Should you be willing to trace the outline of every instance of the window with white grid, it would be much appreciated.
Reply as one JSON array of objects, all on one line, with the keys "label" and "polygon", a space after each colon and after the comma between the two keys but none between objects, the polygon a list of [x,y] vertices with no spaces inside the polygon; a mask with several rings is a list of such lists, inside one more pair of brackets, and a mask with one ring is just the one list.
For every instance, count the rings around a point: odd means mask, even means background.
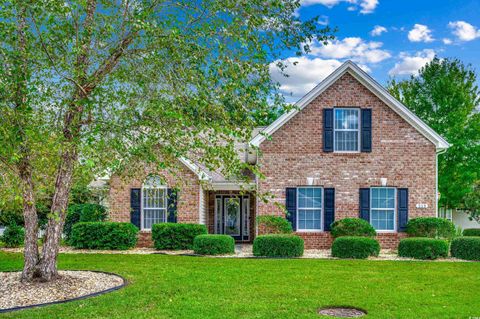
[{"label": "window with white grid", "polygon": [[370,221],[372,226],[378,231],[394,231],[396,226],[395,224],[396,216],[396,188],[379,187],[375,187],[370,189],[371,194],[370,217]]},{"label": "window with white grid", "polygon": [[149,176],[145,181],[142,188],[142,229],[146,230],[150,230],[153,224],[159,223],[166,222],[167,216],[167,188],[163,185],[159,176]]},{"label": "window with white grid", "polygon": [[322,229],[321,225],[322,223],[322,215],[323,199],[322,188],[318,187],[298,187],[297,190],[297,230],[302,231],[317,231]]},{"label": "window with white grid", "polygon": [[350,152],[359,151],[359,136],[360,132],[359,127],[359,118],[360,110],[356,109],[336,108],[334,111],[334,150],[340,152]]}]

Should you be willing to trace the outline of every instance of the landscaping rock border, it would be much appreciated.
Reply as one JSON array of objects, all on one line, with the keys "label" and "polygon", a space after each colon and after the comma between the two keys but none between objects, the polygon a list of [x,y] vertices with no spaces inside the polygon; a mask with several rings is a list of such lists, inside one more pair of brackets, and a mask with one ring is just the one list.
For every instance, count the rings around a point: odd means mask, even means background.
[{"label": "landscaping rock border", "polygon": [[[104,274],[111,276],[115,276],[121,280],[121,284],[105,289],[97,291],[87,294],[78,296],[73,298],[56,300],[43,303],[33,304],[22,306],[13,307],[7,308],[0,308],[0,313],[4,313],[39,307],[43,307],[45,306],[65,303],[89,298],[101,295],[118,290],[124,287],[128,284],[127,280],[124,277],[117,274],[108,272],[91,270],[62,270],[64,271],[59,271],[60,275],[75,272]],[[21,273],[18,271],[6,271],[1,273]]]}]

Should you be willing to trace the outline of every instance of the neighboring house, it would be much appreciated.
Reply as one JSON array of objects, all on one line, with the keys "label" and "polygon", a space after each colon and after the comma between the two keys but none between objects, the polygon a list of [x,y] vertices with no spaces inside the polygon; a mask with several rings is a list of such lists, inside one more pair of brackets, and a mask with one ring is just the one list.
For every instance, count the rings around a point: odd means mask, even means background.
[{"label": "neighboring house", "polygon": [[[150,245],[151,224],[162,222],[200,223],[208,225],[209,233],[231,234],[237,241],[248,242],[263,231],[255,226],[255,217],[261,215],[286,215],[274,202],[285,205],[296,233],[305,239],[306,248],[329,248],[331,244],[330,225],[333,221],[347,217],[358,217],[366,219],[377,229],[379,240],[383,248],[395,248],[409,218],[437,215],[437,154],[446,150],[450,145],[356,65],[348,60],[298,102],[297,108],[283,115],[251,140],[250,144],[259,147],[258,156],[248,156],[249,147],[239,148],[243,160],[258,164],[267,178],[261,179],[252,178],[249,186],[276,196],[269,204],[256,199],[253,193],[239,196],[241,185],[234,181],[229,181],[217,172],[210,172],[183,158],[176,176],[166,172],[158,172],[146,167],[133,179],[125,180],[118,176],[111,176],[109,198],[110,218],[115,221],[132,222],[141,229],[140,245]],[[165,185],[155,173],[167,176]],[[181,184],[179,193],[172,191]]]},{"label": "neighboring house", "polygon": [[480,228],[480,223],[474,220],[470,220],[468,212],[467,212],[463,210],[451,209],[447,209],[443,207],[439,207],[439,217],[447,219],[453,222],[456,227],[462,229],[462,230],[472,228]]}]

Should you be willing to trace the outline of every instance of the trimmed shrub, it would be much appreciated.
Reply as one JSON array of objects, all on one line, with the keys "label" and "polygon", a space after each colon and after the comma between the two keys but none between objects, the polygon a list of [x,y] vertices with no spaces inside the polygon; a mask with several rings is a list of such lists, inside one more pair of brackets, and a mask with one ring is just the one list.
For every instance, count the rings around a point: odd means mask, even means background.
[{"label": "trimmed shrub", "polygon": [[235,251],[235,241],[233,237],[228,235],[219,235],[207,234],[205,235],[199,235],[194,238],[193,249],[196,254],[205,255],[212,255],[233,254]]},{"label": "trimmed shrub", "polygon": [[257,216],[257,223],[259,227],[263,227],[267,234],[289,234],[293,232],[292,225],[283,217],[279,216],[267,215]]},{"label": "trimmed shrub", "polygon": [[452,257],[455,257],[460,259],[480,261],[480,237],[460,237],[454,239],[451,244],[451,253]]},{"label": "trimmed shrub", "polygon": [[440,257],[447,257],[449,245],[447,240],[428,238],[410,238],[402,239],[399,244],[398,251],[398,255],[401,257],[406,257],[418,259],[436,259]]},{"label": "trimmed shrub", "polygon": [[406,232],[412,237],[424,237],[433,238],[452,239],[455,235],[456,232],[454,224],[450,221],[442,218],[428,217],[422,217],[409,220],[407,224],[407,228]]},{"label": "trimmed shrub", "polygon": [[15,224],[9,224],[5,229],[2,238],[1,238],[5,246],[6,247],[10,248],[14,248],[19,247],[24,244],[24,237],[25,235],[24,228]]},{"label": "trimmed shrub", "polygon": [[73,225],[71,235],[70,244],[74,247],[80,249],[100,249],[125,250],[134,247],[137,242],[137,238],[138,228],[130,223],[108,222],[80,222]]},{"label": "trimmed shrub", "polygon": [[304,249],[304,240],[298,236],[286,234],[272,234],[270,235],[262,235],[255,238],[253,245],[253,252],[254,256],[275,257],[299,257],[303,255]]},{"label": "trimmed shrub", "polygon": [[333,257],[343,258],[364,259],[368,258],[370,256],[378,256],[380,250],[380,246],[377,240],[368,237],[352,236],[343,236],[335,239],[332,246],[331,251]]},{"label": "trimmed shrub", "polygon": [[69,206],[67,211],[67,215],[65,221],[64,230],[65,238],[68,242],[71,236],[72,226],[79,222],[96,222],[105,221],[107,217],[107,213],[105,207],[101,205],[95,204],[75,204]]},{"label": "trimmed shrub", "polygon": [[363,219],[357,218],[345,218],[334,222],[331,226],[331,235],[335,238],[345,236],[353,236],[372,237],[376,236],[376,232],[372,225]]},{"label": "trimmed shrub", "polygon": [[161,250],[188,250],[193,249],[194,238],[199,235],[203,235],[208,233],[205,225],[199,224],[166,223],[161,223],[152,225],[152,238],[155,248]]},{"label": "trimmed shrub", "polygon": [[480,237],[480,228],[473,228],[471,229],[467,229],[463,230],[463,236],[471,236]]}]

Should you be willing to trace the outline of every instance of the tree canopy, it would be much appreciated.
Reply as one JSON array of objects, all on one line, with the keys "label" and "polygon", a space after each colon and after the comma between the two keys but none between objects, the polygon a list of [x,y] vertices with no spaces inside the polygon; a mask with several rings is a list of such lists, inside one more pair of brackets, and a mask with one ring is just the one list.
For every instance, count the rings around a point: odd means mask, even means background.
[{"label": "tree canopy", "polygon": [[467,195],[473,192],[475,182],[480,179],[480,115],[479,111],[480,99],[480,92],[477,86],[477,77],[473,67],[464,65],[459,59],[443,59],[435,58],[419,70],[419,74],[403,81],[392,80],[388,86],[390,92],[438,133],[442,135],[451,145],[447,152],[439,156],[439,190],[441,194],[440,205],[452,208],[459,208],[463,207]]}]

